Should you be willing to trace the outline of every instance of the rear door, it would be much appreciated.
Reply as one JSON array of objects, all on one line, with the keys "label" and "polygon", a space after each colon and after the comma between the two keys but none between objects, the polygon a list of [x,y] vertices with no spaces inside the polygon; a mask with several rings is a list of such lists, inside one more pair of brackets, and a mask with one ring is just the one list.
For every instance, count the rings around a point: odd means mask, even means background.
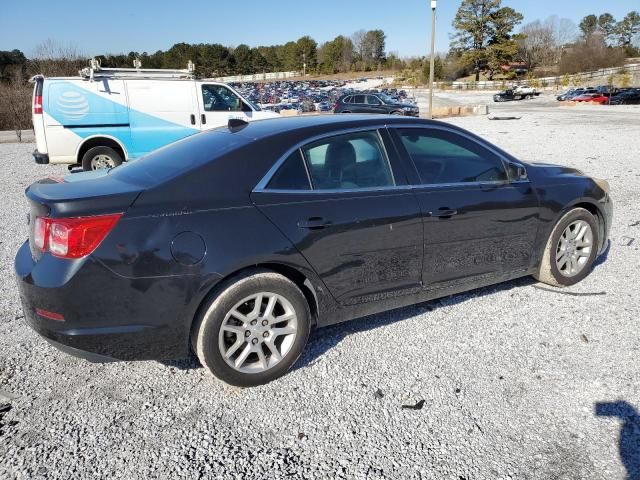
[{"label": "rear door", "polygon": [[301,146],[285,156],[272,176],[268,175],[252,194],[253,201],[291,241],[313,267],[335,299],[342,304],[355,304],[413,292],[421,290],[422,251],[422,224],[419,206],[395,157],[388,155],[382,138],[388,135],[387,131],[373,129],[331,135]]},{"label": "rear door", "polygon": [[424,256],[423,279],[426,288],[437,289],[486,277],[497,278],[528,270],[532,265],[532,254],[539,226],[539,212],[538,199],[527,179],[512,178],[511,169],[498,152],[464,134],[445,128],[395,128],[393,134],[402,153],[415,167],[414,189],[421,206],[424,225]]}]

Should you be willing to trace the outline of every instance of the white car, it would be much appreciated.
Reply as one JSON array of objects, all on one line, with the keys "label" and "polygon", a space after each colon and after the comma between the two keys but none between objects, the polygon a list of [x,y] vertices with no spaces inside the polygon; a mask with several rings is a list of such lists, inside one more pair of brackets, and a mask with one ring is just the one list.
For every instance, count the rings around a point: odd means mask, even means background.
[{"label": "white car", "polygon": [[278,116],[275,112],[262,111],[229,86],[215,81],[195,80],[188,70],[101,69],[96,67],[81,71],[80,77],[56,78],[34,77],[33,110],[33,122],[36,140],[36,150],[33,155],[37,163],[81,165],[86,170],[115,167],[124,161],[137,158],[160,147],[200,131],[226,125],[230,118],[239,118],[247,121]]}]

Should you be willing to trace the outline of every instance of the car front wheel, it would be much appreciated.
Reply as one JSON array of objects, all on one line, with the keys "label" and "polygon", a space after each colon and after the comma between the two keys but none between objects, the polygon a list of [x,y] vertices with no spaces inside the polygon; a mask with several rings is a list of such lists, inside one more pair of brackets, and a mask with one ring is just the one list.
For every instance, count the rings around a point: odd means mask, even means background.
[{"label": "car front wheel", "polygon": [[286,373],[299,357],[308,339],[311,323],[309,306],[303,294],[295,284],[283,276],[271,271],[257,271],[234,280],[210,300],[198,318],[192,334],[192,344],[201,364],[218,378],[231,385],[247,387],[268,383]]},{"label": "car front wheel", "polygon": [[538,280],[556,287],[570,286],[576,284],[588,275],[596,258],[599,242],[597,220],[590,212],[582,208],[574,208],[565,214],[558,222],[554,228],[547,242],[538,271],[534,276]]}]

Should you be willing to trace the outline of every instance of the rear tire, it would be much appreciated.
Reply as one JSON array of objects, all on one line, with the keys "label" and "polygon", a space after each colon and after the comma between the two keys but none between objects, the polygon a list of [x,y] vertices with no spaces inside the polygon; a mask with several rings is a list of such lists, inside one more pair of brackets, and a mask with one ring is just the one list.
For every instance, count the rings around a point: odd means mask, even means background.
[{"label": "rear tire", "polygon": [[212,296],[201,312],[192,331],[192,345],[202,365],[219,379],[231,385],[242,387],[250,387],[267,383],[285,374],[301,355],[309,335],[311,323],[311,313],[305,296],[295,284],[282,275],[266,270],[259,270],[232,279]]},{"label": "rear tire", "polygon": [[597,220],[590,212],[582,208],[574,208],[565,214],[556,224],[547,242],[538,271],[533,276],[539,281],[557,287],[562,287],[574,285],[586,277],[590,272],[597,255],[599,242]]},{"label": "rear tire", "polygon": [[120,165],[123,161],[122,157],[117,151],[110,147],[104,146],[97,146],[89,149],[82,157],[82,165],[84,170],[87,171],[97,170],[105,168],[114,168]]}]

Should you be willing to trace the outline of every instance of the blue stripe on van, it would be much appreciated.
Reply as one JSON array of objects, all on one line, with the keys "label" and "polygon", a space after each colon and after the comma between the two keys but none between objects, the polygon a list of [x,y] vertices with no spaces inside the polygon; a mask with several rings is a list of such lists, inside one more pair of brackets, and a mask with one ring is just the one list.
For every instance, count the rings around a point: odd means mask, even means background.
[{"label": "blue stripe on van", "polygon": [[81,138],[99,135],[107,135],[118,139],[126,148],[129,158],[136,158],[158,148],[195,133],[199,130],[165,120],[146,113],[131,109],[107,98],[79,87],[68,81],[50,82],[47,94],[47,100],[44,106],[46,113],[62,125],[72,131]]}]

